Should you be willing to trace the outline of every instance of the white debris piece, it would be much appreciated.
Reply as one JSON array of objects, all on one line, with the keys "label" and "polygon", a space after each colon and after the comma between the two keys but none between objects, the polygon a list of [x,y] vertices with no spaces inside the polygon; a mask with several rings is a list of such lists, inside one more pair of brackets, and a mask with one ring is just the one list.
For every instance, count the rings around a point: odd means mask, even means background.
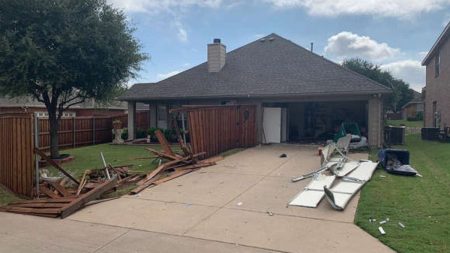
[{"label": "white debris piece", "polygon": [[398,222],[398,224],[401,228],[405,228],[405,225],[400,222]]},{"label": "white debris piece", "polygon": [[380,227],[382,226],[378,227],[379,232],[383,235],[387,234],[386,233],[382,227]]},{"label": "white debris piece", "polygon": [[389,218],[386,218],[386,219],[379,222],[380,225],[383,224],[387,223],[389,220]]}]

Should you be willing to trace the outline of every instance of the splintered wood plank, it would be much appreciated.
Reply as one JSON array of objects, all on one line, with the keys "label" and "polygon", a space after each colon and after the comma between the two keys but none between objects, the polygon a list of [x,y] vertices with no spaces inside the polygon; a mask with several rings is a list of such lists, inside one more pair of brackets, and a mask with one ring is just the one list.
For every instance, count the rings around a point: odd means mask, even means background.
[{"label": "splintered wood plank", "polygon": [[57,214],[61,213],[61,208],[35,208],[19,207],[11,206],[7,206],[2,208],[3,209],[6,211],[11,212],[26,214]]},{"label": "splintered wood plank", "polygon": [[171,160],[175,160],[179,159],[179,157],[173,156],[169,154],[167,154],[163,152],[161,152],[157,150],[153,149],[149,147],[145,148],[152,153],[160,157],[161,157]]},{"label": "splintered wood plank", "polygon": [[48,188],[44,186],[40,185],[39,187],[39,191],[42,193],[43,193],[49,197],[53,199],[57,199],[61,197],[59,196],[52,191]]},{"label": "splintered wood plank", "polygon": [[155,178],[153,178],[144,182],[140,185],[134,189],[130,192],[130,195],[134,195],[137,194],[150,186],[159,179]]},{"label": "splintered wood plank", "polygon": [[155,131],[155,134],[165,154],[167,154],[171,156],[176,156],[172,149],[171,149],[170,145],[164,135],[161,130],[159,130],[159,129]]},{"label": "splintered wood plank", "polygon": [[117,180],[118,179],[114,178],[110,180],[103,183],[99,185],[95,188],[88,192],[80,196],[62,209],[61,215],[61,219],[67,217],[82,207],[89,202],[98,198],[104,193],[114,188],[117,184]]},{"label": "splintered wood plank", "polygon": [[63,203],[53,203],[49,202],[45,203],[45,202],[40,203],[36,203],[30,202],[31,203],[23,202],[25,203],[21,203],[9,205],[11,207],[18,207],[37,208],[61,208],[71,202]]},{"label": "splintered wood plank", "polygon": [[71,194],[61,185],[55,182],[48,180],[44,181],[46,182],[56,189],[63,197],[68,197],[72,195],[73,194]]},{"label": "splintered wood plank", "polygon": [[42,151],[37,148],[34,149],[34,150],[39,156],[45,160],[51,165],[61,172],[62,173],[69,178],[78,185],[80,184],[77,179],[75,179],[72,175],[67,172],[58,164],[49,157]]},{"label": "splintered wood plank", "polygon": [[63,198],[53,199],[36,199],[23,201],[15,202],[10,203],[10,205],[13,205],[27,203],[68,203],[74,200],[75,198],[76,197],[71,197],[67,198],[61,197]]},{"label": "splintered wood plank", "polygon": [[158,185],[176,178],[184,175],[190,173],[196,169],[181,169],[183,170],[178,170],[174,172],[168,176],[160,179],[153,182],[153,184]]}]

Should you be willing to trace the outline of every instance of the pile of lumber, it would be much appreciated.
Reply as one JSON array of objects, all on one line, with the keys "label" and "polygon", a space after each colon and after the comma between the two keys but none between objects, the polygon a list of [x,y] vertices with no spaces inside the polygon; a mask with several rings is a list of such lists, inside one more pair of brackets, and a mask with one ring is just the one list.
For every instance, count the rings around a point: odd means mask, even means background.
[{"label": "pile of lumber", "polygon": [[49,217],[59,217],[63,218],[67,217],[91,202],[94,201],[103,194],[113,189],[117,184],[117,180],[115,177],[114,179],[108,180],[98,184],[92,189],[84,193],[77,196],[73,194],[71,194],[65,197],[57,197],[46,199],[35,199],[12,203],[6,206],[1,208],[2,211],[25,214]]},{"label": "pile of lumber", "polygon": [[59,217],[64,218],[68,216],[87,205],[98,202],[98,199],[118,188],[140,181],[145,175],[130,172],[129,166],[118,166],[114,167],[109,165],[102,169],[86,170],[83,175],[80,181],[77,180],[60,165],[56,163],[40,150],[36,149],[35,151],[41,158],[45,160],[63,174],[66,178],[60,178],[56,177],[50,178],[41,176],[38,192],[35,199],[11,203],[4,207],[0,208],[1,211],[49,217]]},{"label": "pile of lumber", "polygon": [[44,153],[38,149],[34,151],[50,165],[56,168],[65,178],[52,177],[41,177],[39,187],[39,193],[36,194],[36,199],[23,201],[12,203],[4,207],[0,208],[1,211],[49,217],[59,217],[64,218],[72,214],[87,205],[104,201],[109,199],[98,200],[118,188],[132,184],[139,185],[129,194],[136,194],[149,187],[160,184],[194,171],[200,168],[213,165],[223,158],[219,156],[203,160],[201,159],[205,152],[193,154],[190,148],[185,144],[178,131],[178,140],[182,154],[174,152],[162,132],[158,130],[156,135],[161,145],[162,151],[156,150],[151,148],[147,148],[160,163],[156,169],[147,174],[137,174],[130,171],[129,166],[118,166],[114,167],[106,163],[102,154],[102,159],[105,167],[101,169],[86,170],[79,181],[58,164],[51,159]]},{"label": "pile of lumber", "polygon": [[155,134],[161,146],[162,151],[157,150],[150,148],[146,149],[151,153],[160,161],[164,161],[157,168],[146,175],[142,180],[137,183],[138,187],[132,190],[129,194],[136,194],[149,187],[154,186],[189,173],[203,167],[215,165],[218,160],[224,159],[221,157],[214,157],[203,160],[199,159],[206,154],[204,152],[193,154],[191,150],[184,142],[179,133],[177,133],[178,137],[178,142],[183,154],[175,153],[169,144],[167,140],[161,131],[157,130]]}]

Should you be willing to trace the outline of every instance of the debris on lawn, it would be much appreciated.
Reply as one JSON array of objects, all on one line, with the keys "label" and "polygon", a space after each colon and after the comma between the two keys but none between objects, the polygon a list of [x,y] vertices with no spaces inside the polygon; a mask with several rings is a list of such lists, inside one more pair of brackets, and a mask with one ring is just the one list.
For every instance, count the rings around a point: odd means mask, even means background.
[{"label": "debris on lawn", "polygon": [[378,154],[379,159],[381,164],[385,171],[391,174],[394,174],[406,176],[420,176],[417,171],[409,165],[410,161],[410,156],[409,151],[401,149],[381,149]]},{"label": "debris on lawn", "polygon": [[379,222],[380,225],[383,224],[387,223],[389,220],[389,218],[386,218],[386,219]]},{"label": "debris on lawn", "polygon": [[[351,199],[363,186],[370,179],[378,164],[369,160],[353,160],[347,156],[348,150],[353,137],[352,135],[348,134],[343,137],[339,138],[336,143],[332,142],[321,149],[321,167],[317,170],[312,172],[292,179],[293,183],[308,178],[312,178],[310,184],[301,192],[295,196],[293,200],[288,203],[290,205],[316,208],[325,195],[327,200],[335,210],[344,210],[346,206]],[[338,178],[339,180],[336,184],[332,185]]]},{"label": "debris on lawn", "polygon": [[398,225],[403,229],[406,227],[403,223],[399,222],[398,221]]},{"label": "debris on lawn", "polygon": [[39,188],[39,193],[36,193],[36,198],[31,200],[26,200],[12,203],[0,209],[2,211],[25,214],[49,217],[58,217],[65,218],[85,206],[103,202],[115,198],[99,199],[105,195],[114,191],[119,188],[132,184],[142,179],[144,175],[130,172],[131,165],[116,166],[114,167],[104,161],[103,155],[101,155],[105,165],[103,169],[93,169],[85,171],[80,181],[76,179],[62,167],[51,159],[43,152],[35,148],[35,152],[50,165],[54,167],[66,177],[47,177],[48,170],[41,173]]},{"label": "debris on lawn", "polygon": [[385,235],[386,233],[383,228],[384,227],[379,226],[378,229],[381,234],[381,235]]},{"label": "debris on lawn", "polygon": [[146,149],[162,161],[165,160],[165,162],[160,164],[157,168],[146,175],[143,179],[138,182],[138,186],[129,193],[132,194],[136,194],[149,187],[157,185],[189,173],[194,171],[200,168],[215,165],[217,161],[222,160],[224,157],[218,156],[203,160],[199,160],[206,153],[204,152],[193,154],[189,147],[184,142],[178,130],[177,132],[178,142],[183,154],[178,154],[173,151],[163,133],[158,129],[155,133],[163,151],[159,151],[151,148]]}]

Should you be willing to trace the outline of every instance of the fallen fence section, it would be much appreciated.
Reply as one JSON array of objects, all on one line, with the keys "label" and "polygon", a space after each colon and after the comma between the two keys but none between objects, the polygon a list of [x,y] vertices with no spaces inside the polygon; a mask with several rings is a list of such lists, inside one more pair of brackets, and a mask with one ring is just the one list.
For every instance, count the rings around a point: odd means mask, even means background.
[{"label": "fallen fence section", "polygon": [[117,178],[98,184],[96,187],[86,193],[79,196],[70,195],[69,197],[30,200],[26,201],[13,203],[1,208],[2,211],[25,214],[49,217],[58,217],[65,218],[77,211],[90,202],[100,197],[104,193],[114,188],[117,184]]},{"label": "fallen fence section", "polygon": [[7,113],[5,114],[0,114],[0,138],[1,142],[0,149],[0,183],[16,194],[18,194],[31,197],[33,193],[33,183],[35,171],[35,162],[33,151],[34,146],[33,135],[33,117],[31,114],[19,113]]},{"label": "fallen fence section", "polygon": [[188,122],[191,148],[193,153],[205,152],[205,157],[210,157],[231,149],[250,147],[256,145],[256,106],[252,105],[234,105],[232,106],[205,106],[183,107],[172,110],[172,113],[182,112],[186,112],[188,116]]},{"label": "fallen fence section", "polygon": [[165,160],[167,162],[162,163],[154,170],[149,173],[141,180],[137,182],[138,186],[129,193],[132,194],[137,194],[147,188],[151,187],[192,172],[200,168],[215,165],[218,160],[224,159],[221,157],[217,157],[204,160],[199,160],[199,157],[204,155],[206,152],[202,152],[194,154],[184,142],[178,130],[178,140],[181,150],[183,150],[183,155],[178,154],[173,151],[168,142],[160,130],[156,130],[156,135],[160,144],[161,144],[162,152],[148,147],[147,150],[156,156],[160,161]]}]

